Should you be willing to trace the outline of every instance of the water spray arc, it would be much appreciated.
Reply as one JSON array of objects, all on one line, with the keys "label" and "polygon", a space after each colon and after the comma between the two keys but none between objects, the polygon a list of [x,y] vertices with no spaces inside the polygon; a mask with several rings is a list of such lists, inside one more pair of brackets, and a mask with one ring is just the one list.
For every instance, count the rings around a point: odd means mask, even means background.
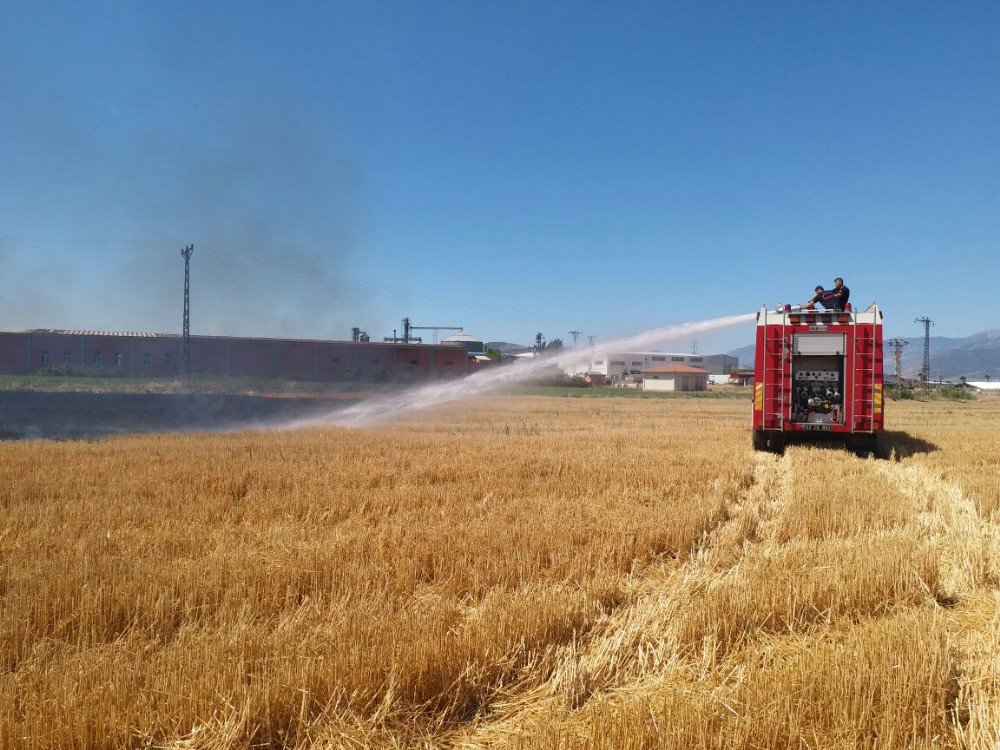
[{"label": "water spray arc", "polygon": [[[547,356],[540,353],[529,360],[507,365],[488,368],[457,381],[438,382],[416,387],[395,395],[374,398],[341,410],[287,425],[291,428],[315,425],[335,425],[351,427],[365,427],[388,423],[398,416],[469,397],[498,392],[511,385],[535,378],[550,368],[563,366],[573,361],[578,354],[571,349],[555,351]],[[703,321],[686,323],[661,327],[602,343],[599,350],[629,349],[655,345],[703,333],[748,323],[754,320],[756,313],[747,313]]]}]

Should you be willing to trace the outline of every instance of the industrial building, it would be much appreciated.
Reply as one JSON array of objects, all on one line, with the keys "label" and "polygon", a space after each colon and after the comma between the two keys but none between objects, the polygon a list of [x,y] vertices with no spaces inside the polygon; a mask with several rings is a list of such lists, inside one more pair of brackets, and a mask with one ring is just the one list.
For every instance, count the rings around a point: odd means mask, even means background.
[{"label": "industrial building", "polygon": [[[430,378],[464,376],[483,364],[458,343],[426,344],[387,342],[279,339],[191,335],[190,340],[191,373],[210,376],[254,377],[308,381],[385,380],[409,381]],[[105,373],[129,377],[174,377],[181,374],[182,336],[177,334],[42,329],[0,332],[0,374],[16,375],[49,372]]]},{"label": "industrial building", "polygon": [[611,352],[595,350],[581,350],[580,357],[565,368],[565,374],[572,376],[585,376],[590,373],[603,375],[612,382],[618,382],[628,375],[640,375],[644,369],[669,364],[676,364],[696,367],[712,374],[722,374],[739,366],[737,357],[722,354],[712,355],[687,354],[667,352]]},{"label": "industrial building", "polygon": [[642,389],[652,391],[707,391],[709,374],[706,370],[682,364],[665,364],[642,369]]}]

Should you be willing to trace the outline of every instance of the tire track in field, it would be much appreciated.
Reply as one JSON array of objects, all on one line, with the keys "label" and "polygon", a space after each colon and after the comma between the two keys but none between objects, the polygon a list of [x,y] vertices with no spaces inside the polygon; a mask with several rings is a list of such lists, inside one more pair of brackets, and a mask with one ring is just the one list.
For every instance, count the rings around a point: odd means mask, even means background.
[{"label": "tire track in field", "polygon": [[[556,719],[569,717],[596,693],[606,694],[625,689],[632,695],[653,689],[667,670],[694,691],[710,689],[703,679],[715,667],[713,654],[682,656],[674,624],[712,579],[730,573],[762,549],[775,545],[775,529],[789,500],[799,458],[794,450],[779,458],[769,454],[755,454],[752,482],[729,509],[726,520],[710,531],[684,564],[654,568],[637,585],[638,592],[632,603],[604,616],[583,638],[552,653],[551,678],[540,684],[523,685],[495,698],[489,716],[439,738],[442,747],[470,749],[502,746]],[[963,747],[980,750],[1000,748],[1000,581],[1000,526],[980,517],[975,504],[961,489],[918,465],[859,458],[885,477],[912,502],[917,514],[912,523],[937,551],[940,567],[938,602],[947,614],[954,643],[957,692],[950,704],[956,738]]]},{"label": "tire track in field", "polygon": [[460,728],[438,739],[440,747],[468,749],[502,746],[506,740],[527,734],[548,718],[569,713],[585,704],[596,691],[610,692],[627,686],[632,692],[669,669],[677,672],[679,680],[688,676],[694,686],[697,673],[711,668],[709,664],[694,664],[678,658],[679,645],[675,626],[684,610],[713,577],[738,565],[748,547],[762,543],[762,532],[778,514],[785,495],[783,485],[789,473],[790,459],[762,453],[753,455],[754,465],[750,484],[729,508],[724,520],[706,534],[685,563],[670,562],[651,568],[637,585],[633,602],[606,614],[582,639],[556,649],[549,679],[540,684],[516,686],[491,700],[489,715],[484,720]]},{"label": "tire track in field", "polygon": [[920,510],[917,522],[938,551],[940,562],[940,585],[945,597],[938,602],[948,608],[948,620],[955,644],[958,690],[953,709],[957,737],[964,747],[974,750],[1000,749],[1000,525],[981,516],[973,499],[966,496],[962,489],[921,466],[889,461],[875,461],[874,468],[891,480],[900,492],[914,500]]}]

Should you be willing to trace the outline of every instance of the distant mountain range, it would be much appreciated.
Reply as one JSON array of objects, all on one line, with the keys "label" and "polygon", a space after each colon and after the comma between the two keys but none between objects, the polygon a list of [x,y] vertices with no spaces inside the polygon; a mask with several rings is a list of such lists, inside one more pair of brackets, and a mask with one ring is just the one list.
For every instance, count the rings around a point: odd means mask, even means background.
[{"label": "distant mountain range", "polygon": [[[983,380],[987,374],[994,380],[1000,380],[1000,329],[990,329],[962,338],[931,336],[930,344],[931,379],[936,381],[939,377],[954,380],[964,375],[970,381]],[[901,372],[904,377],[914,378],[919,376],[923,353],[923,337],[908,338],[900,337],[907,342],[901,357]],[[741,367],[753,367],[754,346],[750,345],[727,352],[739,359]],[[887,376],[894,373],[894,365],[891,349],[887,344],[885,348],[884,366]]]}]

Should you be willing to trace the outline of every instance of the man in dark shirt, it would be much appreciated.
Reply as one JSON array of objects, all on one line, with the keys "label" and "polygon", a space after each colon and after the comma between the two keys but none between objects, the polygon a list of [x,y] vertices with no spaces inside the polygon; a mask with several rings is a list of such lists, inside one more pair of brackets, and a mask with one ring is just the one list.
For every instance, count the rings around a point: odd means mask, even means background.
[{"label": "man in dark shirt", "polygon": [[831,294],[835,303],[835,309],[839,311],[843,311],[846,305],[849,300],[850,292],[849,288],[845,286],[842,278],[839,277],[834,280],[835,287]]},{"label": "man in dark shirt", "polygon": [[803,309],[814,309],[817,303],[823,306],[824,309],[830,309],[834,307],[836,303],[832,291],[825,291],[821,285],[814,288],[815,296],[802,306]]}]

